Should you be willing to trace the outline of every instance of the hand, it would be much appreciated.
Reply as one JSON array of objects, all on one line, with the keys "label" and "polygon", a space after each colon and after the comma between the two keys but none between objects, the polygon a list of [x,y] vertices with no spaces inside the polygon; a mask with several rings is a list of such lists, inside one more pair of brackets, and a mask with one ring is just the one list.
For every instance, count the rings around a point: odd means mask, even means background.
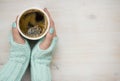
[{"label": "hand", "polygon": [[[28,42],[21,37],[16,27],[16,20],[12,25],[12,35],[11,33],[9,37],[10,49],[10,53],[8,62],[6,63],[0,72],[0,81],[21,81],[22,78],[29,64],[30,56],[30,52],[31,52]],[[16,19],[17,21],[17,18]]]},{"label": "hand", "polygon": [[[53,20],[48,10],[47,10],[47,8],[44,8],[44,10],[47,14],[49,16],[49,19],[50,19],[50,28],[53,28],[54,32],[52,34],[49,32],[47,33],[47,35],[46,35],[45,40],[42,43],[40,43],[39,47],[44,50],[47,49],[50,45],[51,44],[53,38],[56,37],[57,35],[56,35],[55,25]],[[49,31],[50,31],[50,30]]]},{"label": "hand", "polygon": [[[23,44],[25,44],[25,41],[21,36],[17,28],[16,22],[17,24],[17,18],[19,17],[16,17],[16,21],[14,23],[14,27],[12,27],[12,31],[13,39],[16,43]],[[13,26],[13,25],[12,24],[12,26]]]}]

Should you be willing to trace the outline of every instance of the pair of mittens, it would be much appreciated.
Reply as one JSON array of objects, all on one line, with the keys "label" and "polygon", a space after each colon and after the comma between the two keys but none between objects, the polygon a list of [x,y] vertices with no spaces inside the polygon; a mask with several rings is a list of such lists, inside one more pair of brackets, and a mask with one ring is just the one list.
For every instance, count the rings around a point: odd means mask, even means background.
[{"label": "pair of mittens", "polygon": [[[29,62],[31,62],[31,77],[32,81],[51,81],[51,77],[50,66],[49,66],[52,60],[52,55],[54,51],[58,38],[56,37],[54,37],[49,48],[45,50],[40,49],[39,44],[40,46],[40,44],[43,40],[42,38],[36,45],[32,51],[32,55],[30,55],[31,53],[30,47],[27,41],[25,39],[25,44],[20,44],[15,42],[11,34],[10,36],[10,47],[11,45],[10,52],[10,56],[8,61],[0,71],[0,81],[21,81],[22,77],[24,74],[28,66]],[[16,28],[16,23],[13,23],[12,27],[15,28]],[[53,33],[53,29],[51,29],[50,32],[51,35]]]}]

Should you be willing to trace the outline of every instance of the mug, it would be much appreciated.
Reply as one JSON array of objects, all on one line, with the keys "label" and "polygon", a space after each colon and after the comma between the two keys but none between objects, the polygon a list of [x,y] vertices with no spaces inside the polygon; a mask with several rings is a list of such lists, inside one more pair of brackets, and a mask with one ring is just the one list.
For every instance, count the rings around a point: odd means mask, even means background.
[{"label": "mug", "polygon": [[35,7],[33,7],[31,8],[25,9],[25,10],[21,12],[19,16],[18,15],[17,26],[18,30],[22,36],[30,40],[37,40],[45,36],[47,33],[49,29],[50,25],[50,21],[48,16],[43,9]]}]

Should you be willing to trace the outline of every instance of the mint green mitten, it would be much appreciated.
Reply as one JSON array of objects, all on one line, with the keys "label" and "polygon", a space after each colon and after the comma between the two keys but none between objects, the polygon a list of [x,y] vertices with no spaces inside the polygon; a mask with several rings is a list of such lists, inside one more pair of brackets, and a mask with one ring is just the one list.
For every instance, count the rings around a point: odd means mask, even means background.
[{"label": "mint green mitten", "polygon": [[8,61],[3,67],[0,71],[0,81],[21,81],[23,74],[24,76],[25,71],[28,66],[30,57],[30,48],[28,43],[25,39],[25,44],[19,44],[14,41],[12,36],[11,34],[10,41],[10,47],[11,45],[10,52],[10,56]]},{"label": "mint green mitten", "polygon": [[50,65],[52,59],[52,55],[57,42],[57,39],[59,38],[55,37],[54,37],[51,44],[49,48],[45,50],[40,49],[39,45],[42,41],[42,40],[34,47],[32,52],[31,59],[31,77],[32,81],[51,81],[51,78]]}]

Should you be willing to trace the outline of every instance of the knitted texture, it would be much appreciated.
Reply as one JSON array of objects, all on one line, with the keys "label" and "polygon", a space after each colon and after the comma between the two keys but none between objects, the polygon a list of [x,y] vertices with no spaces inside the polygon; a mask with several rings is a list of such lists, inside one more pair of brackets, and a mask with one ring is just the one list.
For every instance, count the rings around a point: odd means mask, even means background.
[{"label": "knitted texture", "polygon": [[25,39],[25,44],[19,44],[14,41],[12,36],[11,34],[10,41],[10,47],[11,45],[10,52],[10,56],[8,61],[3,67],[0,71],[0,81],[21,81],[22,77],[24,74],[26,70],[26,69],[28,66],[29,61],[30,57],[30,48],[28,43]]},{"label": "knitted texture", "polygon": [[42,41],[41,39],[39,43],[38,41],[38,43],[33,49],[31,57],[31,77],[32,81],[51,81],[51,77],[50,66],[49,66],[51,62],[52,58],[52,55],[57,42],[57,39],[59,38],[55,37],[54,37],[51,44],[49,48],[45,50],[40,49],[40,47],[39,46]]}]

